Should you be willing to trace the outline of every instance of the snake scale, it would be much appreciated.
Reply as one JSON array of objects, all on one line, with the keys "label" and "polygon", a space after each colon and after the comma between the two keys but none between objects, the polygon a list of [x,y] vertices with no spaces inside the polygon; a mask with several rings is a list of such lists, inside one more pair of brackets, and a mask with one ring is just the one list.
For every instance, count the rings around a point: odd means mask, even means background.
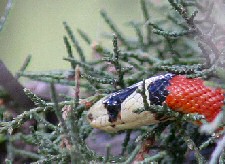
[{"label": "snake scale", "polygon": [[[205,85],[203,80],[199,78],[194,78],[192,79],[188,78],[184,75],[176,75],[169,73],[152,77],[145,80],[145,94],[147,97],[147,102],[152,105],[163,105],[164,103],[173,110],[178,111],[184,113],[196,113],[204,115],[207,121],[210,122],[214,119],[221,110],[223,105],[224,97],[224,91],[220,88],[215,88],[209,87]],[[101,99],[92,106],[89,110],[87,116],[88,121],[92,127],[111,132],[115,132],[121,130],[129,129],[133,129],[141,126],[155,124],[160,122],[160,121],[155,114],[149,111],[145,111],[139,114],[134,112],[134,110],[144,107],[143,98],[141,94],[137,90],[142,88],[143,83],[142,81],[135,84],[124,89],[111,94]]]}]

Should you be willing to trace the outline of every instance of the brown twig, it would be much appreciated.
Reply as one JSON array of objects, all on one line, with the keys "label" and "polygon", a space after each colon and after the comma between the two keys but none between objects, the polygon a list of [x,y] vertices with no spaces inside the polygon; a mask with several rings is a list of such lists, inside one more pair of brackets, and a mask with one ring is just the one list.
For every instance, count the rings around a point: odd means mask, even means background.
[{"label": "brown twig", "polygon": [[79,105],[79,101],[80,87],[80,78],[81,74],[79,65],[77,65],[75,69],[75,103],[74,101],[75,105],[74,104],[75,108]]},{"label": "brown twig", "polygon": [[141,148],[135,158],[133,162],[133,163],[142,161],[144,160],[144,156],[149,153],[151,147],[155,141],[155,140],[154,136],[151,136],[144,141],[143,142],[141,146]]}]

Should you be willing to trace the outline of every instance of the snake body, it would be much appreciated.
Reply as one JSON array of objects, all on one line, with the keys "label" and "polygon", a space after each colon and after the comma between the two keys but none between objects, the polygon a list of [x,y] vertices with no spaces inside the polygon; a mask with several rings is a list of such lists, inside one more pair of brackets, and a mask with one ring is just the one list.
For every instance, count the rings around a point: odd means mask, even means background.
[{"label": "snake body", "polygon": [[[184,113],[198,113],[204,115],[209,122],[213,120],[221,110],[222,106],[223,106],[224,94],[223,90],[220,88],[212,88],[205,85],[203,80],[198,78],[190,79],[183,75],[176,75],[169,73],[152,77],[145,80],[145,94],[147,98],[147,102],[151,105],[163,105],[164,103],[173,110],[178,111]],[[89,110],[87,115],[87,119],[92,127],[111,132],[115,132],[120,130],[129,129],[133,129],[141,126],[155,124],[160,122],[157,116],[153,113],[149,111],[145,111],[139,114],[134,112],[134,110],[144,107],[143,98],[141,94],[137,90],[143,88],[143,83],[142,81],[124,89],[111,94],[103,98],[94,104]]]}]

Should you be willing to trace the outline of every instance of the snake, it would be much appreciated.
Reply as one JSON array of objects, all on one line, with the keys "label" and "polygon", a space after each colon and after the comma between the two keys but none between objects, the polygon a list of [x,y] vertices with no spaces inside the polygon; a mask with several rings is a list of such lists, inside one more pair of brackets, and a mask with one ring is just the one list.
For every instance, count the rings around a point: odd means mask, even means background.
[{"label": "snake", "polygon": [[104,97],[91,106],[87,114],[87,119],[91,126],[95,128],[109,132],[116,132],[121,130],[134,129],[143,126],[151,125],[155,124],[160,123],[161,120],[157,117],[156,113],[149,111],[144,111],[140,113],[133,112],[138,109],[144,108],[143,97],[139,91],[145,87],[144,92],[148,105],[166,105],[172,110],[186,114],[191,113],[197,113],[203,115],[208,122],[212,122],[220,112],[222,108],[224,99],[224,89],[217,87],[211,87],[206,85],[204,80],[200,78],[189,78],[184,75],[178,75],[171,73],[167,73],[155,76],[145,79],[143,86],[143,80],[126,88],[115,92],[108,95]]}]

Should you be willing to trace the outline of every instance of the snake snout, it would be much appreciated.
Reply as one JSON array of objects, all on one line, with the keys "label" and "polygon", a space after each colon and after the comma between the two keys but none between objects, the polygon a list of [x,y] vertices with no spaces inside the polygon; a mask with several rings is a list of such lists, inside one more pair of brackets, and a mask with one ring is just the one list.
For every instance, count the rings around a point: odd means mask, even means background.
[{"label": "snake snout", "polygon": [[[103,105],[102,100],[100,100],[90,108],[87,114],[87,118],[88,122],[90,122],[92,124],[102,124],[106,121],[102,121],[103,116],[105,120],[106,115],[108,118],[107,110],[104,106],[104,103]],[[99,120],[101,121],[98,121]]]}]

